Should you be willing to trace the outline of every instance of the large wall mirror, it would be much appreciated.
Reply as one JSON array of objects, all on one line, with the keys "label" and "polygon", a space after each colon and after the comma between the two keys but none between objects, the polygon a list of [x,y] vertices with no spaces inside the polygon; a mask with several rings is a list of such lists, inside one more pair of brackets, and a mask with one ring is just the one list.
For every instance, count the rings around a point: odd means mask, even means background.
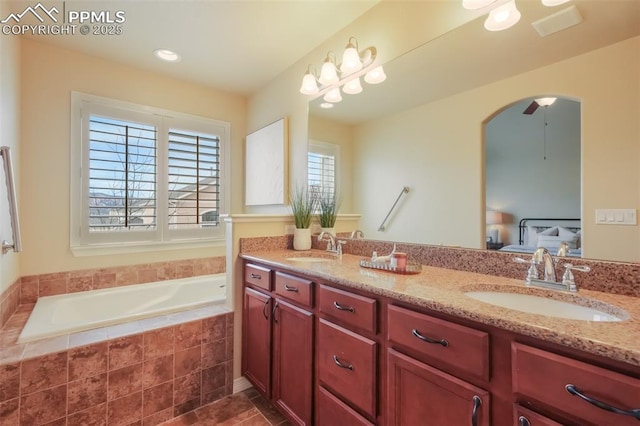
[{"label": "large wall mirror", "polygon": [[[501,224],[501,243],[518,244],[517,218],[525,216],[536,218],[567,216],[580,220],[573,227],[581,232],[581,257],[597,259],[640,262],[640,226],[596,224],[596,209],[638,209],[640,202],[640,130],[637,124],[640,111],[640,2],[623,1],[574,1],[556,8],[545,8],[539,1],[518,3],[523,19],[507,31],[491,33],[483,29],[482,16],[384,64],[388,80],[376,86],[366,86],[360,95],[343,95],[343,101],[331,109],[320,109],[321,98],[309,102],[309,138],[339,145],[344,169],[341,185],[344,199],[342,213],[362,213],[361,227],[367,238],[485,249],[488,232],[486,210],[499,210],[512,221]],[[486,166],[492,147],[487,145],[494,122],[509,109],[524,111],[534,99],[547,96],[559,98],[546,112],[549,126],[561,107],[569,107],[569,120],[578,121],[570,136],[573,152],[561,152],[566,161],[552,170],[555,181],[546,181],[544,189],[523,184],[519,196],[542,200],[555,190],[571,190],[573,195],[561,195],[563,207],[553,213],[536,211],[530,206],[527,214],[513,208],[509,199],[497,200],[488,185],[497,178]],[[530,23],[574,5],[584,18],[581,24],[544,37],[538,35]],[[383,232],[378,228],[404,186],[411,190],[401,198]],[[543,119],[544,107],[527,118],[532,122]],[[525,132],[512,126],[511,138],[522,138]],[[531,132],[531,136],[542,150],[545,141]],[[549,158],[538,173],[552,162]]]}]

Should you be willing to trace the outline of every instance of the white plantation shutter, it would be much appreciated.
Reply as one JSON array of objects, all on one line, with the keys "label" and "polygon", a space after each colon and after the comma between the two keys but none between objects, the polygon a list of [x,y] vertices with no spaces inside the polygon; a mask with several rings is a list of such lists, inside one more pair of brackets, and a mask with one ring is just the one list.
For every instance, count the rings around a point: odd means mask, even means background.
[{"label": "white plantation shutter", "polygon": [[310,141],[308,155],[308,190],[310,194],[334,195],[336,191],[338,154],[339,151],[336,145],[319,142]]},{"label": "white plantation shutter", "polygon": [[169,129],[168,159],[168,178],[169,182],[168,195],[168,217],[169,229],[181,229],[205,226],[218,226],[220,199],[220,141],[219,136],[183,130]]}]

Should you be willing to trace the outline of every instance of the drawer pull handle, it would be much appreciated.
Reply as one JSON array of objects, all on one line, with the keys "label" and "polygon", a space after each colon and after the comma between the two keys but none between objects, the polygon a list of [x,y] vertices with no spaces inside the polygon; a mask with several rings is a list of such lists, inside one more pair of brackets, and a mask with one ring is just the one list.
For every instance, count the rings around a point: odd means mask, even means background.
[{"label": "drawer pull handle", "polygon": [[355,308],[351,306],[344,306],[335,301],[334,300],[333,304],[335,308],[341,311],[347,311],[353,313],[355,312]]},{"label": "drawer pull handle", "polygon": [[261,276],[260,274],[252,273],[251,272],[250,276],[252,279],[256,279],[261,280]]},{"label": "drawer pull handle", "polygon": [[298,292],[298,288],[290,286],[286,284],[285,283],[284,287],[286,291],[293,292]]},{"label": "drawer pull handle", "polygon": [[482,401],[480,397],[476,395],[474,395],[473,400],[473,406],[471,418],[471,422],[472,426],[477,426],[478,424],[478,413],[479,409],[482,404]]},{"label": "drawer pull handle", "polygon": [[589,403],[601,409],[618,414],[623,415],[630,416],[636,419],[636,420],[640,420],[640,408],[637,409],[625,410],[615,407],[586,395],[577,390],[577,388],[572,384],[567,384],[565,387],[566,391],[572,395],[577,396]]},{"label": "drawer pull handle", "polygon": [[524,416],[520,416],[518,420],[519,422],[519,426],[531,426],[531,424],[529,420]]},{"label": "drawer pull handle", "polygon": [[267,312],[267,308],[270,301],[270,298],[264,302],[264,304],[262,312],[265,319],[268,320],[269,318]]},{"label": "drawer pull handle", "polygon": [[417,338],[427,343],[431,343],[443,345],[441,346],[446,347],[448,346],[448,341],[444,339],[438,340],[432,339],[424,336],[416,329],[412,329],[412,334]]},{"label": "drawer pull handle", "polygon": [[353,371],[353,365],[351,364],[346,365],[341,362],[336,355],[333,355],[333,359],[335,364],[341,368],[347,369],[351,371]]}]

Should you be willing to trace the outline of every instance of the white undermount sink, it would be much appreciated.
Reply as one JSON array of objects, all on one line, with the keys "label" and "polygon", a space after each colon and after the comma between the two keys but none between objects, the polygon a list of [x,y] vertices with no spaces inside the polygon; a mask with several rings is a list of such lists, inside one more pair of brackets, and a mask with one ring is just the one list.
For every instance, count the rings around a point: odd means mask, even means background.
[{"label": "white undermount sink", "polygon": [[567,319],[588,321],[605,322],[618,322],[628,319],[628,314],[624,311],[612,305],[608,305],[601,302],[597,302],[602,306],[606,306],[610,312],[616,312],[616,314],[605,312],[594,307],[583,306],[575,303],[553,299],[536,295],[506,292],[496,291],[469,291],[464,295],[482,302],[498,306],[523,312]]}]

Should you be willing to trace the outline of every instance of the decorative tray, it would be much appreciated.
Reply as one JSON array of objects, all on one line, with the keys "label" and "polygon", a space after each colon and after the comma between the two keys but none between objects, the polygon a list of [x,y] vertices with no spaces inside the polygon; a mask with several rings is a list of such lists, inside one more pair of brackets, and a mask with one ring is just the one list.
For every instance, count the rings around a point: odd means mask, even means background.
[{"label": "decorative tray", "polygon": [[417,263],[407,263],[407,266],[404,268],[399,268],[391,266],[390,263],[382,262],[373,262],[363,258],[360,262],[360,266],[365,268],[369,268],[387,271],[399,274],[419,274],[422,268],[422,265]]}]

